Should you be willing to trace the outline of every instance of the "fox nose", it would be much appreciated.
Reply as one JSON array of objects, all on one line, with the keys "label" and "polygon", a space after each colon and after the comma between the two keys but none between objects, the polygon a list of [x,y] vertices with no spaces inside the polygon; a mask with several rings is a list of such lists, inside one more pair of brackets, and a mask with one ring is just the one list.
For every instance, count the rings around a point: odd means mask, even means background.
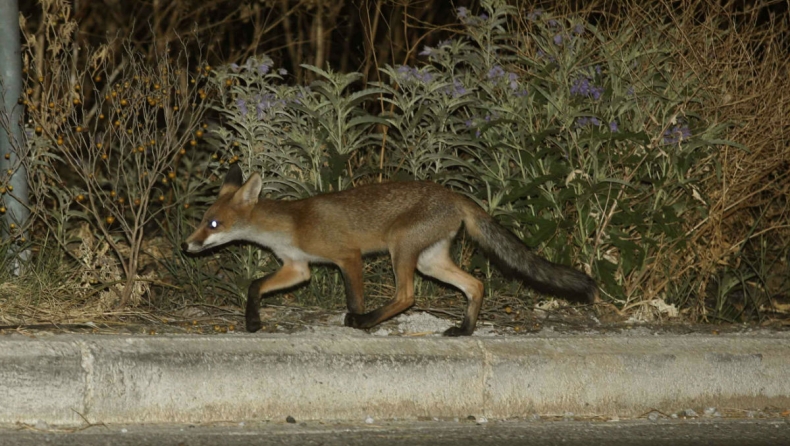
[{"label": "fox nose", "polygon": [[186,252],[188,248],[188,246],[187,242],[183,242],[180,246],[182,251]]}]

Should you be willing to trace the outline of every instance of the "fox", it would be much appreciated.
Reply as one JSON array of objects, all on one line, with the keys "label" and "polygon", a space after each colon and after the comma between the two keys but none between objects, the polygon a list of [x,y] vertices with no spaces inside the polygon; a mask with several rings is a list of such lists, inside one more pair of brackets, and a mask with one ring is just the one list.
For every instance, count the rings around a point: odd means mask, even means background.
[{"label": "fox", "polygon": [[[347,312],[344,319],[345,326],[361,329],[369,329],[407,310],[415,304],[414,279],[415,271],[461,290],[466,298],[467,305],[461,324],[445,330],[444,336],[469,336],[474,332],[484,296],[484,283],[458,267],[450,255],[451,244],[461,228],[487,253],[501,262],[533,289],[560,297],[594,304],[599,300],[597,283],[585,273],[567,266],[551,262],[537,255],[515,234],[500,224],[482,208],[469,198],[433,182],[415,181],[375,183],[297,200],[275,200],[261,198],[262,178],[256,171],[245,182],[240,166],[235,162],[227,172],[215,203],[208,208],[196,229],[183,241],[182,248],[186,253],[197,253],[235,241],[255,244],[271,250],[282,262],[279,270],[253,281],[248,289],[245,313],[245,328],[249,333],[261,329],[260,308],[262,296],[293,287],[310,280],[310,263],[336,264],[342,275],[345,287]],[[366,313],[363,292],[363,256],[386,252],[390,255],[395,277],[395,297],[379,308]]]}]

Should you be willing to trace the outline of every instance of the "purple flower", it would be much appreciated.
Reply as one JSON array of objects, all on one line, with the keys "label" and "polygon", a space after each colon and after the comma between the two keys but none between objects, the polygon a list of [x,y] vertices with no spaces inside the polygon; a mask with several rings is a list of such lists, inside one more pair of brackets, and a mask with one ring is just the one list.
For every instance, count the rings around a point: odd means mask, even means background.
[{"label": "purple flower", "polygon": [[594,67],[594,69],[597,75],[601,75],[602,70],[600,65],[596,64]]},{"label": "purple flower", "polygon": [[481,13],[479,17],[482,20],[486,20],[490,17],[485,13]]},{"label": "purple flower", "polygon": [[633,96],[635,92],[634,87],[635,86],[629,86],[629,87],[626,92],[627,95],[629,96]]},{"label": "purple flower", "polygon": [[613,133],[618,132],[619,130],[618,125],[616,121],[611,121],[609,124],[610,131]]},{"label": "purple flower", "polygon": [[558,34],[554,36],[553,40],[556,46],[557,45],[561,45],[563,40],[562,36],[559,34]]},{"label": "purple flower", "polygon": [[453,86],[448,86],[443,89],[443,93],[451,96],[455,98],[459,97],[467,93],[467,90],[462,83],[462,82],[457,79],[453,81]]},{"label": "purple flower", "polygon": [[558,25],[558,22],[554,19],[549,19],[547,22],[549,26],[554,27]]},{"label": "purple flower", "polygon": [[245,100],[239,98],[239,99],[236,100],[237,107],[238,107],[242,115],[242,116],[246,116],[248,112],[247,106]]},{"label": "purple flower", "polygon": [[573,29],[573,32],[578,35],[580,35],[584,33],[584,27],[580,24],[576,24]]},{"label": "purple flower", "polygon": [[534,11],[528,14],[528,19],[532,21],[533,21],[540,17],[543,13],[544,12],[540,9],[535,9]]},{"label": "purple flower", "polygon": [[505,75],[505,72],[500,65],[496,65],[490,69],[487,75],[488,79],[496,79]]},{"label": "purple flower", "polygon": [[425,84],[430,84],[433,80],[433,76],[430,72],[426,71],[420,71],[416,68],[402,65],[397,68],[398,75],[402,80],[407,81],[416,80]]},{"label": "purple flower", "polygon": [[268,73],[270,69],[270,67],[269,65],[265,63],[261,63],[258,67],[259,74],[264,75]]},{"label": "purple flower", "polygon": [[570,93],[577,96],[590,97],[597,101],[600,99],[604,91],[602,87],[595,86],[590,84],[590,79],[585,77],[580,77],[575,80],[570,89]]},{"label": "purple flower", "polygon": [[433,54],[434,50],[433,48],[426,46],[425,46],[423,50],[418,54],[421,56],[430,56]]},{"label": "purple flower", "polygon": [[234,72],[238,72],[240,68],[238,64],[234,63],[232,63],[231,62],[230,67]]},{"label": "purple flower", "polygon": [[691,137],[692,133],[686,124],[676,124],[672,129],[668,129],[664,132],[663,136],[663,140],[664,144],[674,144],[679,143]]},{"label": "purple flower", "polygon": [[287,69],[283,68],[281,68],[278,70],[278,74],[281,76],[284,76],[288,74],[288,73]]},{"label": "purple flower", "polygon": [[467,18],[468,14],[468,9],[465,7],[462,6],[457,8],[457,15],[460,19],[464,19]]},{"label": "purple flower", "polygon": [[577,129],[590,125],[597,127],[601,125],[601,123],[599,119],[595,117],[580,117],[576,119],[573,127]]},{"label": "purple flower", "polygon": [[467,119],[464,123],[467,128],[469,128],[473,127],[474,124],[472,119]]},{"label": "purple flower", "polygon": [[573,95],[584,96],[588,96],[590,92],[590,83],[588,78],[584,77],[580,77],[575,80],[570,89],[570,93]]}]

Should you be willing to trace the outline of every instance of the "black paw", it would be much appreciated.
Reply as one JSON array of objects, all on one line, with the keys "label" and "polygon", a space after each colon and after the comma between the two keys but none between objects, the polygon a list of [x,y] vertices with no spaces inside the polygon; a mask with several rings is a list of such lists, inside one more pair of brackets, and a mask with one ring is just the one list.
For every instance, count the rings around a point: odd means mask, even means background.
[{"label": "black paw", "polygon": [[352,313],[347,313],[344,320],[344,325],[348,327],[356,328],[361,329],[367,328],[365,315]]},{"label": "black paw", "polygon": [[262,323],[259,317],[254,319],[247,319],[245,324],[245,328],[248,332],[252,333],[256,332],[262,328]]},{"label": "black paw", "polygon": [[446,330],[443,334],[443,336],[454,337],[464,336],[468,336],[472,334],[472,332],[470,331],[464,330],[463,328],[454,326]]}]

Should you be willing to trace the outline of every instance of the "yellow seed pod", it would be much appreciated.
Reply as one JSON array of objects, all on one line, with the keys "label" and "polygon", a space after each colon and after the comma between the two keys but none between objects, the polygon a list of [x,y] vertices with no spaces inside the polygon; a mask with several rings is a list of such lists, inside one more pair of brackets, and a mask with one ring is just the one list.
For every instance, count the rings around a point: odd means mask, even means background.
[{"label": "yellow seed pod", "polygon": [[233,82],[231,79],[226,79],[225,84],[228,87],[232,86]]},{"label": "yellow seed pod", "polygon": [[115,219],[113,216],[107,216],[105,220],[108,225],[110,225],[114,223]]},{"label": "yellow seed pod", "polygon": [[108,159],[108,155],[106,153],[102,153],[101,158],[102,160],[106,160]]},{"label": "yellow seed pod", "polygon": [[76,130],[77,133],[79,133],[83,131],[83,128],[81,126],[77,126],[75,130]]},{"label": "yellow seed pod", "polygon": [[43,128],[40,126],[36,126],[35,129],[35,133],[40,135],[43,131]]},{"label": "yellow seed pod", "polygon": [[51,109],[55,107],[55,103],[51,101],[48,103],[48,107]]},{"label": "yellow seed pod", "polygon": [[180,108],[176,105],[177,106],[173,106],[173,111],[178,111],[179,109]]},{"label": "yellow seed pod", "polygon": [[98,142],[97,144],[96,142],[96,147],[100,149],[103,147],[103,143],[102,142]]},{"label": "yellow seed pod", "polygon": [[118,203],[122,205],[123,203],[124,205],[125,201],[124,197],[119,197],[117,201],[118,201]]},{"label": "yellow seed pod", "polygon": [[16,229],[16,225],[15,223],[11,223],[10,225],[9,223],[9,229],[13,230]]},{"label": "yellow seed pod", "polygon": [[196,134],[196,137],[201,138],[203,137],[204,133],[202,130],[197,130],[195,134]]},{"label": "yellow seed pod", "polygon": [[[14,188],[13,189],[13,185],[9,185],[8,184],[7,189],[9,192],[13,192]],[[14,172],[10,169],[8,171],[9,176],[10,175]]]},{"label": "yellow seed pod", "polygon": [[112,190],[110,193],[110,197],[114,198],[117,194],[116,191]]},{"label": "yellow seed pod", "polygon": [[83,194],[80,194],[76,196],[76,200],[77,202],[81,202],[84,201],[85,198]]},{"label": "yellow seed pod", "polygon": [[160,202],[163,202],[165,200],[165,196],[164,195],[160,195],[158,198]]},{"label": "yellow seed pod", "polygon": [[170,173],[169,171],[167,175],[168,177],[168,178],[172,179],[176,178],[176,173],[172,171],[170,171]]},{"label": "yellow seed pod", "polygon": [[10,160],[10,153],[6,153],[4,156],[4,158],[8,160],[9,158]]},{"label": "yellow seed pod", "polygon": [[142,201],[138,198],[135,198],[134,201],[134,205],[136,206],[140,206],[141,202]]},{"label": "yellow seed pod", "polygon": [[2,214],[6,213],[6,209],[7,210],[4,206],[0,206],[0,214]]},{"label": "yellow seed pod", "polygon": [[195,146],[197,145],[197,141],[195,140],[190,140],[189,144],[194,147]]},{"label": "yellow seed pod", "polygon": [[102,78],[100,75],[96,75],[94,78],[94,81],[97,82],[101,82]]},{"label": "yellow seed pod", "polygon": [[189,203],[185,203],[184,205],[184,209],[189,209],[190,205]]},{"label": "yellow seed pod", "polygon": [[186,150],[185,148],[181,148],[179,151],[180,156],[181,155],[185,155],[186,154]]},{"label": "yellow seed pod", "polygon": [[122,99],[120,102],[121,106],[125,106],[124,107],[128,105],[128,101],[126,99]]},{"label": "yellow seed pod", "polygon": [[81,104],[81,100],[79,98],[75,98],[74,100],[73,98],[73,105],[79,105]]}]

